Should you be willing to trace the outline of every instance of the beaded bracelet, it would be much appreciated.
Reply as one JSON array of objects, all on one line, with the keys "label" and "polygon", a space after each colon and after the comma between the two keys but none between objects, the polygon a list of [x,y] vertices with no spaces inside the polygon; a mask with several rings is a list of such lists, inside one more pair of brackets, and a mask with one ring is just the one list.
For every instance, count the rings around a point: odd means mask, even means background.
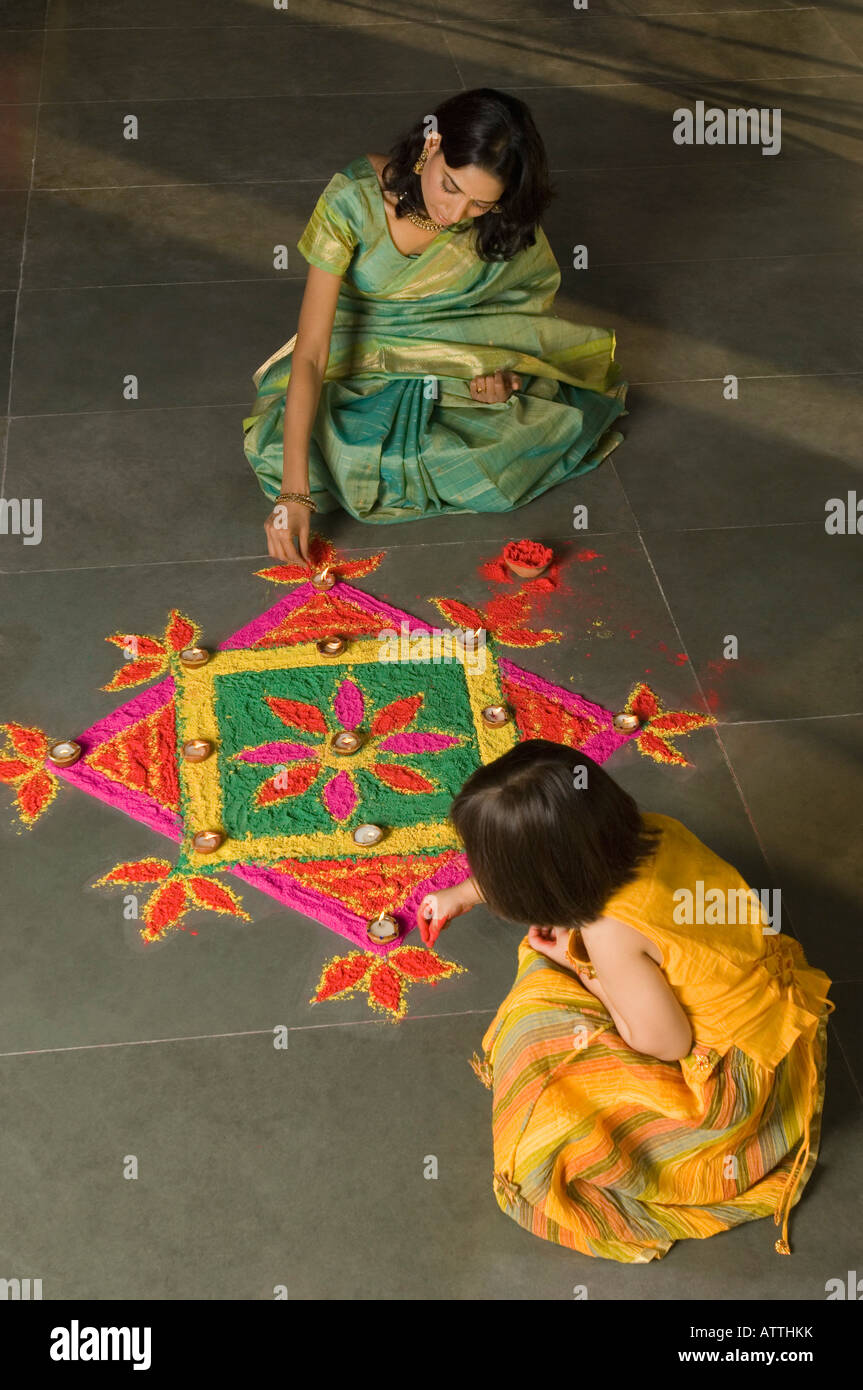
[{"label": "beaded bracelet", "polygon": [[283,492],[276,498],[276,504],[286,502],[291,502],[303,505],[313,512],[317,511],[317,507],[311,495],[292,492]]}]

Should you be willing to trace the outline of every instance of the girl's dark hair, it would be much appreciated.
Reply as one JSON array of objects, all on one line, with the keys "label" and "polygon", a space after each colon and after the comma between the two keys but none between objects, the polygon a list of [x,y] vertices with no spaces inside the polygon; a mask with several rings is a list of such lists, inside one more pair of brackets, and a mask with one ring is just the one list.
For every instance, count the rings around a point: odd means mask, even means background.
[{"label": "girl's dark hair", "polygon": [[[492,88],[480,88],[457,94],[441,103],[433,112],[441,138],[441,150],[448,166],[458,169],[471,164],[498,178],[504,184],[499,213],[488,211],[473,222],[478,256],[485,261],[509,260],[519,251],[534,244],[540,219],[552,198],[545,148],[527,105],[516,97]],[[412,169],[425,144],[428,117],[423,117],[393,146],[382,174],[383,187],[401,198],[394,209],[397,217],[423,209],[420,180]]]},{"label": "girl's dark hair", "polygon": [[[522,925],[581,927],[599,918],[613,893],[636,878],[638,866],[654,853],[659,832],[647,830],[635,801],[597,763],[580,751],[541,738],[524,741],[472,774],[454,801],[449,815],[465,846],[472,876],[489,908],[502,917]],[[586,786],[576,786],[575,772],[586,768]]]}]

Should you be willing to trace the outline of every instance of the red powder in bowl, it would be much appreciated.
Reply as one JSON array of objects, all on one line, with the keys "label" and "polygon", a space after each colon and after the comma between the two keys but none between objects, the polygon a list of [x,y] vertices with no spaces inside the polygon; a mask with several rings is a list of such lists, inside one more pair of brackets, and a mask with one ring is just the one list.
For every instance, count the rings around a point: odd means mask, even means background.
[{"label": "red powder in bowl", "polygon": [[549,565],[553,557],[552,550],[538,542],[525,539],[508,543],[502,552],[504,559],[520,565],[540,568]]}]

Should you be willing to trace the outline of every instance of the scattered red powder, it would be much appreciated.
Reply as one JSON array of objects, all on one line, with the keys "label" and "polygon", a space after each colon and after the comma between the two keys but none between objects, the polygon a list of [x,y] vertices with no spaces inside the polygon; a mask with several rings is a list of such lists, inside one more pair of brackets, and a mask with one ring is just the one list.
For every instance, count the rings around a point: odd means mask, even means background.
[{"label": "scattered red powder", "polygon": [[678,652],[672,656],[665,642],[658,642],[658,649],[666,654],[667,659],[673,664],[679,666],[685,664],[688,658],[685,652]]},{"label": "scattered red powder", "polygon": [[498,557],[494,560],[481,565],[479,571],[480,576],[494,582],[511,582],[514,577],[502,559]]},{"label": "scattered red powder", "polygon": [[597,558],[602,558],[601,553],[590,550],[584,550],[577,553],[575,559],[580,562],[584,563]]}]

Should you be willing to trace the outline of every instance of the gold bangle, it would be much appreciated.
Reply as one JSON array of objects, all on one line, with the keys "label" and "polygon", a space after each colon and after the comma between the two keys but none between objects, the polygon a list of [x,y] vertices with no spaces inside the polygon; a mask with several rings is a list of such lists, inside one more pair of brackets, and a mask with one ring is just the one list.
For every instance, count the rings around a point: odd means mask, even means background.
[{"label": "gold bangle", "polygon": [[283,503],[296,503],[305,506],[314,513],[318,509],[311,495],[292,492],[282,492],[276,499],[276,504]]},{"label": "gold bangle", "polygon": [[566,956],[578,973],[583,974],[590,979],[596,978],[597,973],[593,965],[588,961],[583,961],[575,954],[574,945],[581,936],[579,928],[573,928],[570,932],[568,939]]}]

